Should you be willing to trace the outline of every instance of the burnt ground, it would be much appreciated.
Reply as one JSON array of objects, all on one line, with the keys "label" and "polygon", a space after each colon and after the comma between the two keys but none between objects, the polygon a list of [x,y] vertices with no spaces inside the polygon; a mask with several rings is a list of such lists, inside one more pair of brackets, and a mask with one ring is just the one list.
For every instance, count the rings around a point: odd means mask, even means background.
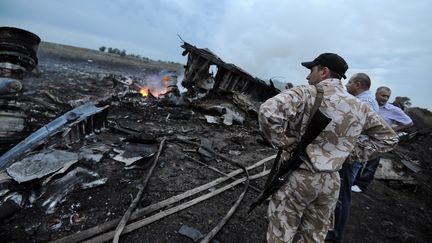
[{"label": "burnt ground", "polygon": [[[81,146],[105,145],[108,149],[99,163],[80,161],[76,165],[98,173],[100,178],[107,178],[106,184],[85,190],[77,189],[68,194],[53,214],[45,214],[45,208],[41,204],[42,198],[31,205],[26,206],[0,224],[0,242],[46,242],[61,238],[120,217],[124,214],[138,190],[138,181],[148,173],[152,158],[140,160],[134,169],[126,169],[123,163],[114,160],[115,150],[125,148],[128,143],[124,141],[128,134],[112,127],[119,126],[125,129],[154,137],[158,141],[180,135],[197,143],[211,141],[213,150],[244,165],[249,165],[274,154],[275,150],[263,144],[259,135],[256,119],[249,117],[244,124],[231,126],[208,124],[203,116],[210,112],[186,106],[175,106],[168,102],[150,97],[145,98],[133,93],[118,97],[126,89],[123,84],[114,82],[108,75],[143,77],[149,74],[155,74],[164,69],[179,70],[178,65],[139,60],[89,50],[46,43],[42,43],[38,52],[40,73],[29,76],[22,81],[25,89],[22,95],[24,103],[30,103],[33,108],[26,112],[32,118],[28,122],[29,132],[42,126],[71,109],[70,103],[105,100],[110,106],[108,114],[109,127],[68,149],[73,151]],[[432,135],[423,133],[400,145],[405,148],[411,159],[420,160],[422,171],[414,175],[418,185],[408,185],[398,181],[374,180],[366,193],[353,194],[353,205],[345,242],[432,242],[432,185],[432,164],[430,160],[432,147]],[[215,156],[207,156],[197,151],[197,146],[169,139],[164,147],[147,188],[136,208],[142,208],[214,180],[222,176],[207,167],[192,160],[188,156],[227,173],[238,168],[222,158]],[[202,202],[156,221],[122,236],[120,242],[192,242],[192,240],[178,233],[182,225],[193,227],[205,235],[220,221],[242,192],[244,186],[240,185]],[[248,216],[246,212],[250,202],[259,194],[250,188],[238,210],[215,237],[213,242],[264,242],[267,223],[266,206],[259,207]],[[23,185],[13,184],[9,186],[26,194],[41,186],[37,180]],[[251,182],[252,187],[262,188],[265,177]],[[80,220],[70,221],[72,215],[79,215]],[[199,194],[210,193],[217,188],[211,188]],[[249,174],[261,172],[264,167],[260,167]],[[41,100],[51,104],[51,109],[47,108]],[[53,100],[46,92],[57,98]],[[269,161],[265,167],[271,167]],[[58,223],[56,228],[53,222]]]}]

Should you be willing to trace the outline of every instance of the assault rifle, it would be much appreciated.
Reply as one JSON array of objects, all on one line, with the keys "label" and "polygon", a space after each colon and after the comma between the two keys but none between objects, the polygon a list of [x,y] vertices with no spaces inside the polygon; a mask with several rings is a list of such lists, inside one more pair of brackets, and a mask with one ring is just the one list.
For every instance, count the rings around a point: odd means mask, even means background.
[{"label": "assault rifle", "polygon": [[[280,162],[280,159],[283,149],[279,149],[271,170],[268,177],[263,191],[257,199],[250,206],[248,212],[249,213],[257,206],[263,202],[280,188],[288,179],[291,173],[299,167],[303,163],[303,159],[308,159],[308,156],[305,151],[306,147],[313,141],[314,141],[330,122],[332,120],[317,109],[322,100],[318,100],[319,104],[318,105],[314,104],[313,115],[310,119],[307,128],[296,149],[291,154],[289,160]],[[319,96],[321,90],[317,87]],[[317,99],[322,99],[322,97],[317,97]]]}]

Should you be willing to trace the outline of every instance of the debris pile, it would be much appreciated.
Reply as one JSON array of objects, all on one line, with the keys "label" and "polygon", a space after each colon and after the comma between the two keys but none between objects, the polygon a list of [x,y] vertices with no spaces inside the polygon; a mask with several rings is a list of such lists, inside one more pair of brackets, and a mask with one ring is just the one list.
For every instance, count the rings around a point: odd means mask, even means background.
[{"label": "debris pile", "polygon": [[[257,208],[251,215],[245,216],[249,203],[259,193],[276,152],[262,140],[256,118],[259,104],[279,92],[272,84],[254,77],[232,64],[227,64],[209,50],[197,48],[185,42],[182,46],[188,58],[184,71],[177,65],[166,66],[144,63],[137,65],[133,59],[103,57],[97,52],[42,42],[38,52],[38,73],[27,71],[19,80],[23,88],[13,94],[1,95],[2,115],[13,110],[20,113],[1,116],[0,193],[0,219],[2,223],[0,237],[9,241],[100,242],[109,240],[174,242],[209,241],[213,238],[225,242],[264,242],[266,226],[265,206]],[[418,185],[426,180],[419,175],[432,168],[423,158],[412,153],[410,145],[431,137],[426,125],[407,134],[405,140],[394,153],[389,166],[382,162],[384,174],[392,170],[398,177],[384,178],[388,181],[398,180],[411,185]]]},{"label": "debris pile", "polygon": [[[42,58],[37,73],[27,73],[22,80],[23,89],[14,96],[14,100],[28,117],[23,117],[22,130],[26,129],[25,137],[13,140],[12,147],[9,142],[2,145],[3,152],[0,158],[0,179],[2,201],[0,208],[1,220],[14,220],[22,214],[33,213],[32,208],[40,209],[40,218],[46,219],[42,224],[32,221],[17,230],[22,233],[14,234],[19,241],[37,234],[36,239],[51,240],[67,235],[72,228],[81,227],[90,228],[108,220],[112,225],[108,230],[119,224],[115,232],[88,236],[82,239],[94,237],[94,242],[102,239],[119,238],[119,234],[130,232],[133,225],[143,226],[213,197],[237,186],[243,184],[240,195],[232,192],[235,202],[224,217],[220,216],[221,223],[208,222],[202,232],[211,232],[201,237],[208,241],[216,235],[242,202],[251,180],[265,176],[268,171],[254,172],[249,178],[249,173],[271,160],[271,148],[262,148],[255,138],[259,133],[252,134],[257,128],[256,120],[257,104],[262,101],[265,94],[251,95],[239,90],[207,90],[202,93],[202,87],[188,86],[186,92],[180,92],[178,84],[178,68],[147,71],[139,75],[128,76],[126,72],[104,71],[96,61],[90,60],[53,63],[57,56],[44,51],[41,56],[50,56],[46,60]],[[120,194],[113,206],[106,201],[107,213],[100,213],[101,208],[87,205],[84,201],[91,202],[101,200],[90,191],[111,191],[113,182],[128,190]],[[236,162],[232,156],[251,156],[241,151],[259,149],[265,152],[261,158],[270,157],[253,166]],[[160,194],[152,199],[153,204],[143,208],[141,196],[145,189],[150,190],[143,194],[148,201],[152,190],[185,191],[169,198]],[[231,75],[247,78],[243,86],[247,88],[268,86],[266,84],[251,77],[239,69],[230,70]],[[147,174],[150,166],[154,170],[164,168],[157,177],[161,185],[142,184],[143,175]],[[140,190],[126,213],[122,209],[135,191],[135,184]],[[200,169],[198,178],[191,178],[189,174],[182,176],[178,173],[185,170]],[[130,220],[134,220],[153,213],[150,220],[138,221],[131,225],[125,225]],[[123,214],[125,219],[122,228],[116,218]],[[214,130],[223,135],[206,138]],[[74,195],[85,194],[88,199],[80,198],[74,201]],[[67,80],[67,85],[60,85],[57,80]],[[154,162],[159,156],[163,159],[157,166]],[[160,144],[165,139],[167,144],[162,149]],[[259,158],[252,157],[251,164]],[[232,125],[231,133],[225,133]],[[169,158],[177,158],[181,161],[173,161]],[[12,137],[5,131],[5,137]],[[93,70],[88,65],[96,65]],[[189,202],[180,202],[188,198]],[[192,179],[188,184],[186,178]]]},{"label": "debris pile", "polygon": [[11,27],[0,27],[0,105],[1,109],[0,116],[1,121],[0,130],[0,143],[6,144],[20,140],[24,136],[23,131],[25,131],[25,121],[28,116],[24,108],[17,99],[17,93],[22,90],[22,84],[20,80],[23,78],[37,66],[38,62],[37,54],[38,46],[41,40],[38,36],[25,30]]}]

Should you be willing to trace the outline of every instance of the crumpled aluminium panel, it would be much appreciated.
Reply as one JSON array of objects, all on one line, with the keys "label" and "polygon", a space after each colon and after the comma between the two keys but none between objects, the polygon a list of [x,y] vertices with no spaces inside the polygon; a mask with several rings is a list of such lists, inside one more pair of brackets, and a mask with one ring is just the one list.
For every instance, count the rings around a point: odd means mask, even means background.
[{"label": "crumpled aluminium panel", "polygon": [[0,157],[0,170],[4,170],[19,158],[23,156],[30,151],[40,145],[47,142],[47,140],[55,135],[61,134],[60,142],[66,143],[66,145],[75,143],[87,135],[98,131],[106,126],[106,122],[107,108],[110,106],[96,107],[91,101],[70,111],[52,121],[35,132],[19,143]]},{"label": "crumpled aluminium panel", "polygon": [[47,151],[29,156],[20,161],[14,163],[7,169],[7,173],[16,181],[20,183],[40,178],[53,173],[61,169],[66,165],[70,166],[72,164],[78,162],[78,154],[70,152],[58,150],[54,150],[52,151]]},{"label": "crumpled aluminium panel", "polygon": [[104,184],[107,182],[107,178],[97,178],[99,177],[98,173],[90,171],[81,167],[77,167],[72,170],[62,177],[54,181],[48,186],[45,188],[43,188],[41,194],[45,199],[41,202],[41,206],[45,209],[46,214],[51,214],[55,212],[58,206],[65,198],[68,194],[76,190],[81,189],[87,189],[99,186]]}]

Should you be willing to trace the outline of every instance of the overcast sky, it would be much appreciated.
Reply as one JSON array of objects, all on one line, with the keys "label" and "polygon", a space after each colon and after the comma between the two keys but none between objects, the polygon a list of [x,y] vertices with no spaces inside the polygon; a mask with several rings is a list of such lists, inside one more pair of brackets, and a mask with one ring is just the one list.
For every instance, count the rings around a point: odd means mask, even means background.
[{"label": "overcast sky", "polygon": [[16,0],[0,0],[0,26],[9,26],[23,28],[36,34],[44,41],[96,49],[102,46],[124,49],[129,53],[138,54],[152,59],[174,61],[185,63],[187,59],[182,56],[181,42],[177,34],[186,41],[200,48],[209,48],[226,62],[235,64],[256,77],[267,80],[272,77],[298,85],[307,83],[305,78],[309,71],[299,64],[303,61],[311,61],[319,54],[325,52],[334,52],[344,57],[350,67],[347,73],[348,79],[353,73],[362,72],[368,73],[372,80],[373,93],[378,86],[387,85],[393,90],[390,102],[397,96],[408,96],[414,105],[432,110],[432,100],[429,95],[432,91],[432,81],[427,72],[432,64],[432,31],[430,25],[432,21],[432,0],[297,0],[216,0],[72,0],[40,0],[36,1]]}]

